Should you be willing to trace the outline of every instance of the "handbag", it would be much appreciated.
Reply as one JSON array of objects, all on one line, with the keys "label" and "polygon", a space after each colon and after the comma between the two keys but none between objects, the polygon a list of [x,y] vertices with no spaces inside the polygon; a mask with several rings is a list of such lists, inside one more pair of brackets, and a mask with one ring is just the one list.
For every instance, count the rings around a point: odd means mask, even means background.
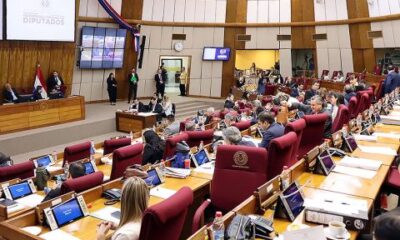
[{"label": "handbag", "polygon": [[124,179],[131,177],[138,177],[144,179],[148,177],[147,171],[145,171],[143,167],[141,165],[137,164],[134,165],[129,167],[125,170],[124,175]]},{"label": "handbag", "polygon": [[225,239],[232,240],[241,240],[254,239],[254,226],[251,221],[249,217],[238,214],[233,218],[233,219],[226,230],[225,235]]}]

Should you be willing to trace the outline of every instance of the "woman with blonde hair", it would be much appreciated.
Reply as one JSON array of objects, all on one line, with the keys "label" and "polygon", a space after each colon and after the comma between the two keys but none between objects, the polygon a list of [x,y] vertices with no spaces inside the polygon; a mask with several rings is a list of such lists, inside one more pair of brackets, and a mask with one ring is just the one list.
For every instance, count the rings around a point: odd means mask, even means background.
[{"label": "woman with blonde hair", "polygon": [[149,192],[148,187],[143,179],[136,177],[131,177],[126,180],[124,184],[122,189],[121,204],[121,216],[119,226],[112,222],[103,222],[98,225],[97,234],[97,240],[105,240],[107,233],[110,229],[112,230],[116,230],[111,239],[114,240],[135,240],[139,239],[140,230],[141,226],[142,215],[145,210],[148,206],[149,196]]}]

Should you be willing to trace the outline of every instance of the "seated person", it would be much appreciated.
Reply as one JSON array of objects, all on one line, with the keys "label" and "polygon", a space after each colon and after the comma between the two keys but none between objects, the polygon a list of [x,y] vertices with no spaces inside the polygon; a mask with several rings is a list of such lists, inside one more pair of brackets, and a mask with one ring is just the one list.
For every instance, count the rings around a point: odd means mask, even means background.
[{"label": "seated person", "polygon": [[345,103],[347,106],[350,100],[353,96],[356,96],[356,92],[355,94],[354,89],[351,84],[346,84],[344,88],[345,93],[344,95],[345,101]]},{"label": "seated person", "polygon": [[221,122],[220,127],[225,128],[229,127],[234,123],[236,122],[236,118],[230,113],[227,113],[225,116],[223,121]]},{"label": "seated person", "polygon": [[339,71],[337,75],[334,79],[334,81],[339,82],[343,82],[344,80],[344,76],[342,71]]},{"label": "seated person", "polygon": [[306,102],[312,98],[313,96],[317,95],[320,87],[320,85],[319,81],[314,81],[312,86],[311,89],[307,90],[305,93],[305,97],[304,101]]},{"label": "seated person", "polygon": [[248,93],[256,92],[257,90],[257,85],[253,83],[254,82],[250,79],[249,79],[247,84],[243,86],[243,90]]},{"label": "seated person", "polygon": [[275,120],[274,116],[270,113],[266,112],[262,112],[258,117],[258,127],[262,130],[263,138],[262,136],[262,141],[259,145],[259,147],[267,148],[269,147],[269,143],[275,138],[282,136],[284,133],[284,127],[280,124],[275,122]]},{"label": "seated person", "polygon": [[0,153],[0,167],[2,167],[11,166],[12,164],[12,159],[10,158],[11,157],[1,152]]},{"label": "seated person", "polygon": [[185,131],[195,131],[196,129],[196,123],[193,121],[189,121],[185,123]]},{"label": "seated person", "polygon": [[327,73],[326,73],[322,76],[322,80],[330,80],[329,73],[328,71]]},{"label": "seated person", "polygon": [[147,163],[153,164],[162,159],[164,154],[165,145],[165,141],[162,140],[157,133],[155,133],[152,129],[148,129],[143,133],[143,137],[144,149],[143,154],[142,165],[144,165],[149,164]]},{"label": "seated person", "polygon": [[144,106],[144,104],[137,99],[134,99],[133,102],[133,104],[129,106],[129,110],[131,111],[140,112],[146,112],[146,106]]},{"label": "seated person", "polygon": [[42,96],[43,88],[43,87],[39,85],[38,85],[33,92],[31,99],[34,101],[40,100],[44,98]]},{"label": "seated person", "polygon": [[[148,187],[144,180],[140,178],[136,177],[129,177],[124,183],[122,188],[121,201],[121,214],[120,221],[118,225],[113,222],[103,222],[98,225],[97,231],[97,235],[96,240],[103,240],[107,239],[116,240],[138,240],[139,238],[141,228],[141,224],[143,212],[147,209],[150,196]],[[107,233],[110,229],[115,231],[111,238],[106,238]]]},{"label": "seated person", "polygon": [[173,109],[172,104],[168,96],[164,95],[162,103],[163,112],[163,116],[165,117],[173,114]]},{"label": "seated person", "polygon": [[[69,165],[69,173],[72,178],[77,178],[85,175],[86,172],[84,164],[81,162],[74,162]],[[50,190],[45,197],[42,202],[47,201],[60,196],[61,194],[61,186],[58,186],[54,189]]]},{"label": "seated person", "polygon": [[11,84],[7,83],[6,82],[4,91],[3,93],[4,99],[6,102],[13,103],[19,103],[20,101],[21,100],[19,95],[15,89],[16,88],[12,88]]},{"label": "seated person", "polygon": [[150,103],[147,107],[148,112],[157,113],[157,121],[161,121],[162,117],[163,108],[160,103],[158,103],[156,98],[153,97],[150,102]]},{"label": "seated person", "polygon": [[167,126],[164,130],[164,137],[167,138],[175,134],[179,133],[180,129],[180,122],[176,121],[175,122],[175,117],[174,115],[171,115],[167,116]]},{"label": "seated person", "polygon": [[240,89],[242,87],[245,85],[245,79],[242,72],[241,71],[239,78],[236,82],[236,87]]},{"label": "seated person", "polygon": [[324,132],[324,138],[330,138],[331,136],[332,120],[331,112],[325,108],[324,107],[324,103],[322,97],[318,95],[315,96],[311,98],[311,103],[310,105],[306,105],[301,103],[291,103],[281,102],[281,105],[285,106],[286,105],[289,109],[290,110],[296,109],[300,111],[304,112],[305,115],[319,114],[324,113],[328,115],[328,119],[325,123]]},{"label": "seated person", "polygon": [[234,95],[230,93],[230,95],[229,93],[225,101],[224,106],[225,109],[231,109],[235,106],[234,99]]},{"label": "seated person", "polygon": [[47,81],[47,86],[50,98],[59,98],[63,97],[63,94],[62,89],[64,85],[63,79],[59,76],[57,71],[54,71],[52,75],[52,76],[49,77]]},{"label": "seated person", "polygon": [[304,92],[304,85],[303,83],[299,83],[297,87],[292,88],[291,97],[297,98],[296,97],[300,96],[301,93]]},{"label": "seated person", "polygon": [[257,146],[251,141],[247,141],[242,139],[241,133],[238,128],[231,126],[233,127],[227,127],[227,128],[223,130],[223,135],[224,143],[227,145],[239,145],[255,147]]},{"label": "seated person", "polygon": [[207,108],[207,109],[204,115],[205,117],[205,119],[204,124],[206,125],[211,123],[213,119],[213,115],[215,111],[216,110],[212,107],[211,107]]}]

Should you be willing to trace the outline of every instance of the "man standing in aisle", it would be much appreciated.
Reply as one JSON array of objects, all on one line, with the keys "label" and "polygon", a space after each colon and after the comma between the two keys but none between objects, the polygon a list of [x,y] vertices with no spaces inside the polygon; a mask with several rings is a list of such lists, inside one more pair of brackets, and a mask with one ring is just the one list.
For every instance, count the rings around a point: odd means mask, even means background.
[{"label": "man standing in aisle", "polygon": [[158,70],[157,74],[155,76],[156,86],[157,92],[157,96],[161,95],[161,98],[163,98],[165,89],[165,76],[162,71],[163,71],[161,67]]},{"label": "man standing in aisle", "polygon": [[182,67],[182,70],[180,76],[180,96],[186,96],[186,91],[187,77],[188,79],[187,72],[185,71],[185,67]]},{"label": "man standing in aisle", "polygon": [[[139,80],[139,77],[137,73],[136,72],[135,68],[132,68],[131,72],[128,76],[129,88],[128,98],[128,102],[129,104],[132,98],[133,100],[137,98],[137,88]],[[132,96],[133,93],[133,98]]]}]

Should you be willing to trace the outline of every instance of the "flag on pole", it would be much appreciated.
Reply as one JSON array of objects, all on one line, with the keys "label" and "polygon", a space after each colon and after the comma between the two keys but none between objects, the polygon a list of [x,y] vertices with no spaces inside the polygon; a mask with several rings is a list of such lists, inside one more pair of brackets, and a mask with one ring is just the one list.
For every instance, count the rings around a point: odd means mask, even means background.
[{"label": "flag on pole", "polygon": [[41,95],[43,99],[47,99],[47,87],[45,82],[44,79],[41,69],[40,65],[38,64],[37,66],[35,79],[34,84],[34,89],[38,88],[36,87],[38,86],[42,86],[42,90]]},{"label": "flag on pole", "polygon": [[132,35],[134,36],[135,52],[137,53],[139,52],[140,44],[140,33],[136,32]]}]

